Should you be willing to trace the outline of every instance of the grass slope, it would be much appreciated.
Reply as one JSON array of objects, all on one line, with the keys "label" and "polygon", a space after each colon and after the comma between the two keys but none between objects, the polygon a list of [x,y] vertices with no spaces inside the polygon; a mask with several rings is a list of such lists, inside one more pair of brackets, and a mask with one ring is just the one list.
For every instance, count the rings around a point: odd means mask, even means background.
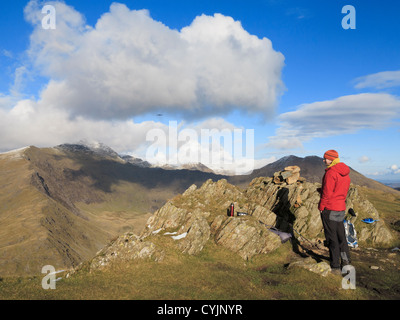
[{"label": "grass slope", "polygon": [[45,290],[41,288],[41,277],[4,279],[0,283],[0,299],[56,299],[93,300],[104,299],[165,300],[243,300],[274,299],[362,299],[379,298],[377,294],[370,293],[367,289],[347,290],[341,289],[341,276],[329,276],[325,278],[303,269],[288,269],[284,266],[294,257],[289,242],[272,254],[260,256],[247,262],[244,261],[235,254],[213,244],[209,244],[198,256],[182,255],[174,249],[171,244],[165,243],[168,251],[167,258],[161,262],[146,261],[118,264],[105,271],[97,271],[93,273],[81,272],[71,278],[62,280],[58,282],[55,290]]},{"label": "grass slope", "polygon": [[64,206],[41,192],[30,184],[35,173],[29,162],[21,153],[16,154],[8,154],[0,156],[0,202],[0,275],[21,274],[37,274],[44,265],[51,264],[55,266],[68,267],[76,265],[80,262],[89,258],[109,240],[110,235],[76,215]]}]

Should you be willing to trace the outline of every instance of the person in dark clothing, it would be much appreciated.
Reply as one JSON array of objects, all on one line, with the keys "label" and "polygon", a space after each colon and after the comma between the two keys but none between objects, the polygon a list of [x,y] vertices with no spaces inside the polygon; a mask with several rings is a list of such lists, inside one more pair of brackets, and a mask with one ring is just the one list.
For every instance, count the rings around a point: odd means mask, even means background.
[{"label": "person in dark clothing", "polygon": [[329,249],[330,261],[330,265],[333,273],[340,273],[341,267],[350,263],[350,256],[343,222],[345,215],[347,194],[350,186],[350,178],[349,176],[350,170],[348,166],[340,161],[337,151],[333,150],[328,150],[324,155],[324,161],[327,167],[322,182],[321,193],[321,197],[318,208],[320,212],[326,240],[326,244]]}]

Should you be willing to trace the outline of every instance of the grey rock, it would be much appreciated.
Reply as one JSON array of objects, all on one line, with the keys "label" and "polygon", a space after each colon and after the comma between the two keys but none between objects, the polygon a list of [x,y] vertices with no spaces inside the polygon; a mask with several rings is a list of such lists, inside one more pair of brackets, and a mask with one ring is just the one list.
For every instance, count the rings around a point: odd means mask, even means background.
[{"label": "grey rock", "polygon": [[292,268],[300,267],[325,277],[331,272],[331,268],[328,263],[324,261],[317,263],[313,258],[309,257],[305,258],[303,258],[293,262],[288,266],[289,269]]}]

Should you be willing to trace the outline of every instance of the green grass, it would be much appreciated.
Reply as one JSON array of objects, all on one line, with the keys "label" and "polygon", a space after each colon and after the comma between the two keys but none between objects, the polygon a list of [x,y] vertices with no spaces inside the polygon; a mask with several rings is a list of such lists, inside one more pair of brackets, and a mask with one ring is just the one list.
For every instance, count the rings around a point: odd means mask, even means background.
[{"label": "green grass", "polygon": [[364,187],[359,189],[363,195],[367,197],[367,198],[377,210],[380,216],[386,223],[394,235],[395,240],[391,243],[391,247],[400,246],[400,228],[394,223],[400,220],[400,192],[396,194],[390,193],[386,193],[382,191],[369,189]]},{"label": "green grass", "polygon": [[115,265],[106,270],[89,273],[84,269],[71,277],[57,282],[55,290],[45,290],[40,286],[43,275],[27,278],[5,278],[0,281],[0,299],[79,300],[123,300],[127,299],[140,300],[200,300],[204,299],[212,300],[307,299],[368,299],[373,297],[367,289],[347,290],[341,289],[341,277],[331,275],[323,277],[303,269],[293,268],[287,269],[285,265],[294,257],[289,242],[271,254],[259,256],[250,261],[244,261],[235,254],[223,248],[210,243],[198,256],[181,255],[168,240],[165,244],[167,253],[166,258],[161,262],[147,261],[138,261]]},{"label": "green grass", "polygon": [[374,190],[363,187],[364,188],[360,188],[363,194],[367,196],[367,198],[374,206],[379,212],[381,217],[386,220],[390,223],[400,220],[400,192],[396,194],[389,193],[385,193],[378,190]]}]

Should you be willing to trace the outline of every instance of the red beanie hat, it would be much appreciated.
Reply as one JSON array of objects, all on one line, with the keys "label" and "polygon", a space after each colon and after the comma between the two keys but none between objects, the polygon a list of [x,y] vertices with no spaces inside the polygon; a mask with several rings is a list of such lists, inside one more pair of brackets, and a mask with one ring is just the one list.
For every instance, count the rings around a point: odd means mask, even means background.
[{"label": "red beanie hat", "polygon": [[338,152],[334,150],[329,150],[325,152],[324,157],[325,159],[334,160],[337,158],[339,158]]}]

